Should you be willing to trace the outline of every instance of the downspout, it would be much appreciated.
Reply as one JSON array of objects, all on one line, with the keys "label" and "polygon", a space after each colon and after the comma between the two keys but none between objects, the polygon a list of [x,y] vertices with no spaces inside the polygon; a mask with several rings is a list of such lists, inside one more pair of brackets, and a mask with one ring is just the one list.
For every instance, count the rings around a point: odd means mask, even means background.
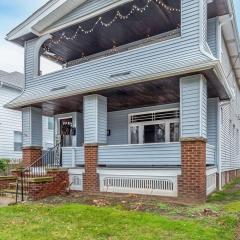
[{"label": "downspout", "polygon": [[[218,166],[219,180],[218,184],[219,186],[219,190],[222,191],[222,159],[221,142],[221,134],[222,128],[221,130],[222,120],[222,107],[226,105],[230,104],[229,100],[228,102],[221,102],[219,103],[218,118],[218,155]],[[220,23],[219,28],[219,37],[218,35],[219,43],[219,49],[218,56],[221,62],[221,50],[222,48],[221,43],[222,31],[222,27],[229,22],[230,22],[233,20],[233,16],[231,13],[227,19]]]},{"label": "downspout", "polygon": [[222,32],[222,27],[233,20],[233,18],[234,18],[232,14],[229,14],[227,19],[226,19],[219,24],[219,28],[218,39],[219,43],[218,52],[218,56],[221,61],[221,54],[222,46],[221,42]]}]

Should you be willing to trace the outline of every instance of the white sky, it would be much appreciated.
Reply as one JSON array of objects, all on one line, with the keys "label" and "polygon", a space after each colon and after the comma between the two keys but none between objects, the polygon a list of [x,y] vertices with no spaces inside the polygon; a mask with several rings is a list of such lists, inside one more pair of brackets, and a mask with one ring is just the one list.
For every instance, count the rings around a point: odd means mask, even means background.
[{"label": "white sky", "polygon": [[[24,72],[24,53],[23,48],[8,42],[4,39],[7,33],[15,27],[29,16],[36,10],[41,6],[49,0],[0,0],[0,70],[2,70],[10,72],[15,71]],[[48,61],[43,64],[45,72],[51,71],[55,66]],[[234,0],[236,4],[236,13],[239,20],[239,27],[240,25],[240,0]]]},{"label": "white sky", "polygon": [[[21,47],[5,40],[6,34],[10,31],[29,16],[36,10],[48,1],[48,0],[0,0],[0,69],[9,72],[18,71],[24,73],[24,49]],[[46,72],[52,70],[54,65],[49,61],[44,61],[44,69]]]}]

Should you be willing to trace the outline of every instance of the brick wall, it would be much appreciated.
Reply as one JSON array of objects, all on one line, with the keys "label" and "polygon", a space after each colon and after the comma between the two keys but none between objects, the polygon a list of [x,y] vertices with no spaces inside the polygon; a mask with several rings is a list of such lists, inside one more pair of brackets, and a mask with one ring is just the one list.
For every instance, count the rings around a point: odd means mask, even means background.
[{"label": "brick wall", "polygon": [[179,198],[185,201],[198,202],[205,202],[206,198],[206,140],[201,140],[195,139],[197,140],[183,140],[181,144],[181,154],[182,168],[181,166],[182,174],[178,180],[178,184]]},{"label": "brick wall", "polygon": [[9,188],[9,184],[11,183],[15,183],[17,178],[15,177],[0,177],[0,190],[3,190]]},{"label": "brick wall", "polygon": [[50,170],[47,172],[47,176],[44,180],[44,178],[40,179],[36,179],[29,183],[28,195],[31,200],[37,200],[56,195],[62,195],[66,194],[67,191],[69,186],[69,179],[68,170],[58,169],[60,170]]},{"label": "brick wall", "polygon": [[238,177],[240,177],[240,170],[232,170],[228,171],[222,172],[222,187],[232,181]]},{"label": "brick wall", "polygon": [[26,147],[24,148],[23,149],[23,166],[26,167],[30,166],[33,163],[42,156],[42,148],[40,147]]},{"label": "brick wall", "polygon": [[97,173],[97,169],[98,153],[98,145],[85,145],[85,172],[83,175],[83,191],[86,192],[98,192],[100,191],[99,186],[99,177]]}]

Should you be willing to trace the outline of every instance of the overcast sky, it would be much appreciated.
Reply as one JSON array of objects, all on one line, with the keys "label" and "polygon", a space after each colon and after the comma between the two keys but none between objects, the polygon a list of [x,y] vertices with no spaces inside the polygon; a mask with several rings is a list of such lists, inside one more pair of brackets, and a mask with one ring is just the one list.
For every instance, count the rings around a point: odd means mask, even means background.
[{"label": "overcast sky", "polygon": [[[49,0],[0,0],[0,59],[0,70],[4,70],[10,72],[14,71],[18,71],[23,72],[23,62],[24,64],[23,55],[23,49],[15,45],[4,40],[6,34],[13,28],[24,20],[36,10],[41,6]],[[238,24],[240,28],[240,0],[234,0],[236,5],[236,12],[238,19]]]}]

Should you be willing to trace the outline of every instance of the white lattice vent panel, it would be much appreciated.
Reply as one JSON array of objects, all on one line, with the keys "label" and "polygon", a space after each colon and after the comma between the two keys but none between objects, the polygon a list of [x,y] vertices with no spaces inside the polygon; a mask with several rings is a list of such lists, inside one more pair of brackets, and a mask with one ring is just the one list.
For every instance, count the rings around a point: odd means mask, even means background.
[{"label": "white lattice vent panel", "polygon": [[82,191],[83,189],[83,175],[81,174],[70,174],[69,176],[70,190],[77,191]]},{"label": "white lattice vent panel", "polygon": [[207,184],[207,188],[206,186],[207,191],[207,195],[208,195],[215,191],[217,187],[216,177],[216,173],[214,173],[207,176],[207,182],[206,180]]},{"label": "white lattice vent panel", "polygon": [[103,192],[127,193],[139,194],[152,195],[167,196],[176,197],[177,195],[177,177],[151,177],[139,176],[140,177],[132,176],[100,176],[100,190]]}]

